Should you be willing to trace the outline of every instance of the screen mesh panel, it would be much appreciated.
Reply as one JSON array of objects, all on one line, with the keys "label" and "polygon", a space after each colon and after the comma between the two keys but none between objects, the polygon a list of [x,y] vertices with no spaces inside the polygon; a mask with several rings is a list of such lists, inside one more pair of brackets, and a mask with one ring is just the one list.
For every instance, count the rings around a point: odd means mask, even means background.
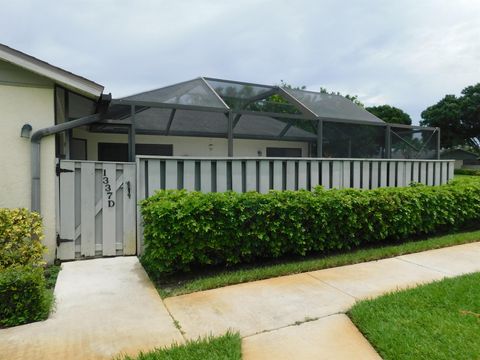
[{"label": "screen mesh panel", "polygon": [[400,159],[435,159],[437,155],[437,144],[438,138],[436,133],[434,130],[420,129],[396,128],[392,125],[391,132],[391,158]]},{"label": "screen mesh panel", "polygon": [[356,105],[352,102],[342,96],[302,90],[284,88],[284,90],[312,111],[318,116],[324,118],[330,118],[354,120],[380,122],[384,122],[361,107]]},{"label": "screen mesh panel", "polygon": [[204,80],[199,78],[185,82],[141,93],[123,98],[123,100],[131,100],[161,103],[198,106],[218,108],[227,108],[224,104],[210,87],[206,84]]},{"label": "screen mesh panel", "polygon": [[375,126],[352,124],[330,122],[324,121],[323,130],[323,157],[358,158],[380,158],[384,157],[385,151],[385,127],[381,126]]}]

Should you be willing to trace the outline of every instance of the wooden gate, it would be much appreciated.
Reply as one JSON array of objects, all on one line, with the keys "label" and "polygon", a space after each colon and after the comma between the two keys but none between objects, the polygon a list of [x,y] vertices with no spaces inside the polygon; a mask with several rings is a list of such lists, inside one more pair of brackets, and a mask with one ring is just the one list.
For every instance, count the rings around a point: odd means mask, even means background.
[{"label": "wooden gate", "polygon": [[57,174],[59,178],[58,205],[58,213],[57,258],[61,260],[68,260],[92,257],[107,256],[132,255],[136,254],[136,165],[132,163],[100,162],[86,161],[60,160],[57,166]]}]

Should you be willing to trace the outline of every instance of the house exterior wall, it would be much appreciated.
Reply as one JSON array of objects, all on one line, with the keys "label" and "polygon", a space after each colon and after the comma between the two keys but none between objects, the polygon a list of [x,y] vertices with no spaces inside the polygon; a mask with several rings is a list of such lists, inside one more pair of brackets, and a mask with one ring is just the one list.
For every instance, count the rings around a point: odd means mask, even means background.
[{"label": "house exterior wall", "polygon": [[[31,174],[30,167],[31,151],[30,140],[19,136],[23,124],[28,123],[32,126],[33,132],[42,128],[54,125],[54,95],[53,84],[47,86],[45,82],[35,85],[35,77],[29,77],[24,73],[18,72],[21,77],[9,76],[8,81],[9,85],[0,78],[0,124],[2,125],[0,133],[0,163],[2,167],[2,174],[0,178],[0,207],[14,208],[19,207],[30,208],[31,194]],[[47,261],[52,262],[55,256],[55,210],[55,145],[54,136],[43,138],[41,145],[41,212],[43,220],[45,238],[43,243],[50,249],[46,255]]]},{"label": "house exterior wall", "polygon": [[[185,137],[152,135],[136,135],[136,142],[147,144],[173,144],[173,156],[227,156],[228,151],[228,147],[227,139],[217,138]],[[308,156],[308,143],[302,142],[263,140],[234,139],[234,156],[241,156],[258,157],[260,151],[262,156],[266,156],[266,147],[275,147],[301,148],[303,157]],[[84,129],[76,129],[72,132],[74,137],[87,140],[87,156],[88,160],[98,160],[98,143],[102,142],[121,143],[128,143],[127,135],[121,134],[93,133],[89,132]]]}]

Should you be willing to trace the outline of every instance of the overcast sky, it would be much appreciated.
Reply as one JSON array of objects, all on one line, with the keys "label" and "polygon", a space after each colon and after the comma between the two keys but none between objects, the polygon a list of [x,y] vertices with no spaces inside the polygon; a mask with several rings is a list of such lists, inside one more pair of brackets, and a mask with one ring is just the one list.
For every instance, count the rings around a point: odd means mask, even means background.
[{"label": "overcast sky", "polygon": [[466,86],[480,82],[480,0],[408,0],[398,1],[376,0],[362,1],[298,0],[294,1],[260,0],[212,1],[208,0],[146,1],[101,0],[91,1],[43,1],[0,0],[2,19],[0,23],[0,42],[102,84],[115,98],[197,77],[201,75],[276,85],[282,80],[293,85],[305,85],[308,89],[318,90],[320,86],[344,93],[357,94],[367,106],[387,103],[404,109],[418,122],[422,110],[435,103],[447,93],[457,94]]}]

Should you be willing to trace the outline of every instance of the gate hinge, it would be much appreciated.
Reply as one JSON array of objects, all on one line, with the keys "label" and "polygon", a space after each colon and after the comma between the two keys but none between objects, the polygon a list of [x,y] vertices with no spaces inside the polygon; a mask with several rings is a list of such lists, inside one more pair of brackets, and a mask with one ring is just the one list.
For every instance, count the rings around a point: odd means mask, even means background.
[{"label": "gate hinge", "polygon": [[63,169],[60,167],[60,163],[57,163],[56,166],[56,175],[59,176],[60,176],[61,173],[68,173],[73,172],[73,170]]},{"label": "gate hinge", "polygon": [[60,236],[58,233],[56,238],[57,246],[58,248],[61,244],[62,243],[68,242],[72,242],[75,240],[71,239],[64,239],[60,238]]}]

